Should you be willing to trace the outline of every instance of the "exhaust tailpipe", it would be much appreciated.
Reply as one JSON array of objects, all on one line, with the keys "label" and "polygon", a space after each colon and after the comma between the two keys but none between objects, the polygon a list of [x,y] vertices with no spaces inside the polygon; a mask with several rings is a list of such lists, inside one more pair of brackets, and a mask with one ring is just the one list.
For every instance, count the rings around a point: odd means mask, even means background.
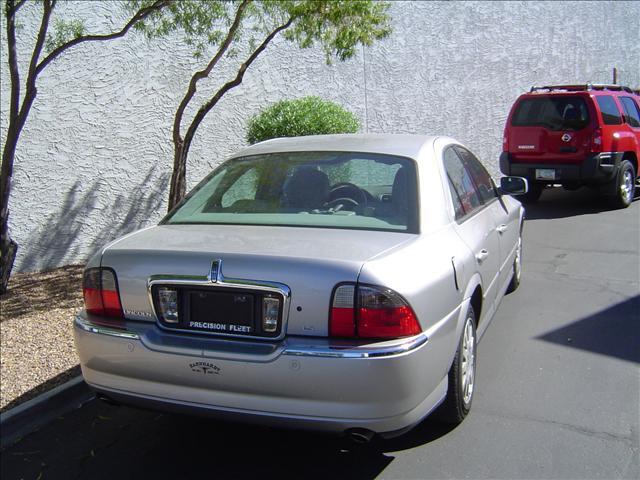
[{"label": "exhaust tailpipe", "polygon": [[105,395],[100,393],[98,393],[97,395],[96,393],[96,398],[101,401],[113,406],[120,406],[120,403]]},{"label": "exhaust tailpipe", "polygon": [[376,434],[376,433],[370,430],[362,428],[354,428],[346,431],[345,433],[347,437],[351,439],[355,443],[362,444],[366,444],[370,442]]}]

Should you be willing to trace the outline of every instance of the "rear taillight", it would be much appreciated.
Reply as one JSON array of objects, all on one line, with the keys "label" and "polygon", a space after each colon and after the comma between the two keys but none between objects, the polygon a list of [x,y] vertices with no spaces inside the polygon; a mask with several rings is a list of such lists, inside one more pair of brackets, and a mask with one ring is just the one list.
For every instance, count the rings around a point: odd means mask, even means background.
[{"label": "rear taillight", "polygon": [[332,306],[330,320],[330,336],[337,337],[354,337],[356,333],[355,326],[355,285],[349,284],[344,284],[337,287],[334,292],[332,302]]},{"label": "rear taillight", "polygon": [[508,135],[506,131],[505,131],[503,135],[502,145],[502,149],[504,152],[508,152],[509,150],[509,146]]},{"label": "rear taillight", "polygon": [[405,337],[419,334],[422,330],[415,314],[406,301],[397,293],[387,288],[365,285],[344,284],[337,287],[333,294],[329,333],[332,337],[365,338],[377,338],[384,339]]},{"label": "rear taillight", "polygon": [[592,136],[591,143],[591,152],[601,152],[602,150],[602,132],[600,129],[596,129],[593,134]]},{"label": "rear taillight", "polygon": [[89,268],[84,271],[83,286],[83,292],[86,311],[91,314],[109,317],[120,318],[124,317],[121,305],[118,288],[117,279],[114,271],[107,268]]}]

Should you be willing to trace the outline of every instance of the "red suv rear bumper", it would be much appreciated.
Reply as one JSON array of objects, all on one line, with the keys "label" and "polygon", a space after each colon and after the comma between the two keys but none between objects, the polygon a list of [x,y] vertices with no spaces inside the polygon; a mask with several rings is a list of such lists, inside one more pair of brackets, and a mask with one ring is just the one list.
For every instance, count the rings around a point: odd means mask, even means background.
[{"label": "red suv rear bumper", "polygon": [[[614,179],[620,165],[623,154],[622,152],[605,152],[589,155],[581,164],[573,164],[563,163],[559,158],[557,162],[548,163],[520,162],[513,159],[511,153],[503,152],[500,157],[500,169],[503,174],[524,177],[530,182],[535,182],[557,184],[569,183],[573,184],[596,185],[607,183]],[[536,173],[536,169],[555,169],[555,180],[538,180]]]}]

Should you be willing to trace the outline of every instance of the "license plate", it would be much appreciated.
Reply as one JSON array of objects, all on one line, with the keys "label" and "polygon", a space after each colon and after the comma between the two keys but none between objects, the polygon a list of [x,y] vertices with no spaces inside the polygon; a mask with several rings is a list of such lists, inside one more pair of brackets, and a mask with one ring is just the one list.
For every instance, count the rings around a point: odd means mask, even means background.
[{"label": "license plate", "polygon": [[536,179],[541,180],[555,180],[556,178],[556,173],[555,169],[536,169]]},{"label": "license plate", "polygon": [[184,327],[192,330],[205,331],[215,333],[249,335],[254,334],[254,295],[242,293],[226,293],[198,291],[188,293],[189,300],[188,305],[189,312],[185,321]]}]

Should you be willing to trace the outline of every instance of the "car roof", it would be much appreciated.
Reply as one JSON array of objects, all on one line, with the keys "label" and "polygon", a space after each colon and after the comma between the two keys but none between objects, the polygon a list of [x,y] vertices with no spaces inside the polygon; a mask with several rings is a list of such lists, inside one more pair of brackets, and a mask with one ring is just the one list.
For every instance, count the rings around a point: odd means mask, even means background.
[{"label": "car roof", "polygon": [[398,134],[338,134],[336,135],[320,135],[280,138],[268,140],[243,149],[235,154],[234,158],[267,153],[305,151],[341,151],[375,153],[407,157],[416,160],[420,157],[421,151],[428,146],[432,146],[437,136]]}]

